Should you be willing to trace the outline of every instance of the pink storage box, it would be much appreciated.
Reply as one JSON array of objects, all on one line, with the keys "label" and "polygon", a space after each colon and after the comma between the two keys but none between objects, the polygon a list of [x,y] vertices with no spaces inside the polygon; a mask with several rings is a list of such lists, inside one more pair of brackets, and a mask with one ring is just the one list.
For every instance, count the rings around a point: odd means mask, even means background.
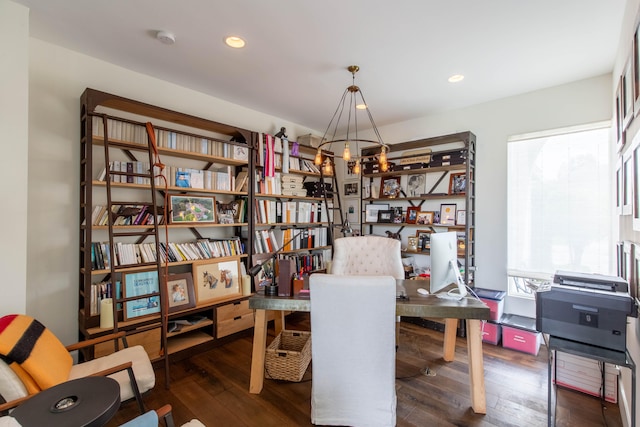
[{"label": "pink storage box", "polygon": [[504,298],[507,292],[486,289],[480,288],[474,288],[474,291],[478,296],[490,309],[490,318],[492,321],[499,322],[503,314],[504,306]]},{"label": "pink storage box", "polygon": [[488,321],[483,323],[482,338],[483,342],[486,342],[490,344],[496,345],[500,342],[501,336],[501,325],[493,322]]},{"label": "pink storage box", "polygon": [[505,314],[502,319],[502,343],[503,347],[535,355],[538,354],[542,338],[542,334],[535,329],[535,319],[511,314]]}]

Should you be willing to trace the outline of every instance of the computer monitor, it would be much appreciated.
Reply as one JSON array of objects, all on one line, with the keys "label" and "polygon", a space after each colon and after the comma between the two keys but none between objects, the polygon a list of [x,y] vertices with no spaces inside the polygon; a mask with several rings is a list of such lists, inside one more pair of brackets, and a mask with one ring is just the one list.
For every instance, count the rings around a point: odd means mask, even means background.
[{"label": "computer monitor", "polygon": [[458,257],[457,252],[457,237],[456,232],[440,232],[431,234],[430,245],[431,272],[430,273],[430,293],[436,294],[453,283],[457,285],[458,291],[449,292],[448,294],[459,298],[467,295],[466,286],[460,274],[457,261]]}]

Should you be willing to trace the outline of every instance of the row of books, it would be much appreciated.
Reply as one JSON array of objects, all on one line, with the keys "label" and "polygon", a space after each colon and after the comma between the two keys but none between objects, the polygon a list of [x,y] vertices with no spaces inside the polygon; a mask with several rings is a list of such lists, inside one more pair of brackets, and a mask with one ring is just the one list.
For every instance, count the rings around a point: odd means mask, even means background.
[{"label": "row of books", "polygon": [[[162,260],[167,259],[171,262],[191,261],[223,257],[239,256],[245,253],[245,248],[239,237],[227,239],[200,239],[195,242],[177,243],[172,242],[159,244]],[[117,242],[114,247],[115,253],[114,266],[122,266],[156,262],[157,258],[155,243],[127,243]],[[92,242],[91,247],[92,269],[97,270],[106,270],[111,268],[111,255],[109,242]]]},{"label": "row of books", "polygon": [[328,217],[326,207],[324,201],[287,201],[264,199],[255,199],[254,221],[258,224],[269,224],[286,223],[290,224],[299,223],[316,223],[326,221]]},{"label": "row of books", "polygon": [[[288,158],[288,169],[314,173],[320,173],[319,167],[315,165],[313,160],[306,159],[293,154],[295,152],[289,148],[289,152],[287,156],[282,155],[285,148],[285,142],[289,147],[293,147],[298,143],[275,137],[273,137],[274,141],[273,159],[272,160],[276,169],[283,169],[282,167],[283,157]],[[258,139],[259,143],[258,148],[258,166],[265,166],[265,159],[268,155],[265,140],[268,136],[265,134],[260,134]]]},{"label": "row of books", "polygon": [[285,254],[279,255],[279,259],[290,259],[294,260],[296,268],[297,276],[300,277],[315,271],[326,269],[325,259],[331,259],[329,254],[329,258],[325,258],[325,251],[318,251],[313,253]]},{"label": "row of books", "polygon": [[[163,186],[166,178],[167,185],[175,187],[186,188],[229,191],[235,190],[236,186],[235,177],[235,167],[228,165],[220,166],[211,170],[202,170],[186,168],[181,168],[168,165],[160,172],[156,167],[154,182],[156,186]],[[116,161],[109,161],[109,170],[125,173],[127,175],[114,174],[110,174],[110,181],[146,185],[150,184],[150,178],[133,175],[149,173],[149,163],[140,161]],[[105,166],[96,177],[98,181],[106,181],[107,170]],[[161,174],[165,179],[161,178]]]},{"label": "row of books", "polygon": [[[100,302],[104,299],[109,298],[113,298],[113,287],[111,281],[92,282],[90,293],[90,315],[95,316],[100,314]],[[117,298],[121,298],[121,289],[119,280],[116,282],[117,294]]]},{"label": "row of books", "polygon": [[271,253],[279,250],[284,246],[284,251],[289,251],[303,249],[309,249],[327,246],[328,229],[325,227],[315,227],[311,228],[286,229],[284,230],[272,229],[254,230],[254,249],[255,253]]},{"label": "row of books", "polygon": [[[249,150],[242,146],[228,143],[218,140],[159,129],[155,129],[156,143],[158,147],[228,158],[247,161]],[[118,140],[138,144],[148,144],[148,139],[146,129],[143,125],[125,122],[113,119],[107,119],[107,131],[110,140]],[[93,116],[93,132],[94,136],[104,138],[104,131],[102,117]]]},{"label": "row of books", "polygon": [[[112,209],[113,225],[152,225],[155,221],[159,224],[163,224],[163,214],[159,213],[153,214],[151,206],[147,205],[125,205],[113,204]],[[105,205],[96,205],[93,210],[91,223],[95,226],[107,226],[109,219],[109,211]]]}]

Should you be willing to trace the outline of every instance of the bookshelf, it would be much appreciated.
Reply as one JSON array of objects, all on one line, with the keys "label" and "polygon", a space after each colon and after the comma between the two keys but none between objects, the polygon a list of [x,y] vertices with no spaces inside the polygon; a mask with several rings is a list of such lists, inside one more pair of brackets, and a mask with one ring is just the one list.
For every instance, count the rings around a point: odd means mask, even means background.
[{"label": "bookshelf", "polygon": [[[258,134],[248,130],[185,114],[89,88],[81,95],[81,114],[79,284],[79,339],[88,339],[120,330],[126,331],[130,345],[142,344],[153,361],[164,359],[166,365],[171,354],[219,339],[253,326],[242,284],[242,272],[250,257],[253,246],[253,225],[250,220],[254,197],[254,187],[251,183]],[[113,326],[100,327],[100,307],[108,296],[112,298]],[[111,352],[113,348],[97,347],[96,354],[83,353],[84,359]],[[152,287],[142,293],[137,291],[147,284]],[[154,138],[156,147],[148,142]]]}]

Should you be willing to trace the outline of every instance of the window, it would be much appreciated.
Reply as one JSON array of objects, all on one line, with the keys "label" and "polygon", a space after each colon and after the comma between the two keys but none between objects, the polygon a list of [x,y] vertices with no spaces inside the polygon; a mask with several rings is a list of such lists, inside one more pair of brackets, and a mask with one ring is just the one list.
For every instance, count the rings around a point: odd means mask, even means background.
[{"label": "window", "polygon": [[550,280],[557,269],[590,273],[612,274],[612,252],[611,233],[612,227],[611,174],[609,148],[609,125],[599,124],[550,132],[516,136],[509,139],[508,150],[508,261],[509,291],[511,295],[533,296],[532,290],[541,281]]}]

